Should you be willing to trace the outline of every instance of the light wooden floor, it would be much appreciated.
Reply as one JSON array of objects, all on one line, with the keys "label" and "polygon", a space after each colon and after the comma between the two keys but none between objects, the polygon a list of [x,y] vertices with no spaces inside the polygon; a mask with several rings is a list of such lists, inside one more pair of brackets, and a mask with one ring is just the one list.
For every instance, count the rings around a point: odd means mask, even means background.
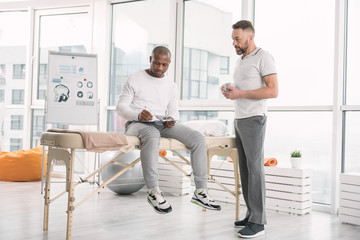
[{"label": "light wooden floor", "polygon": [[[237,230],[233,227],[234,215],[234,204],[222,204],[222,212],[209,211],[205,212],[199,207],[190,202],[191,195],[179,196],[167,196],[168,201],[172,204],[173,212],[166,215],[160,215],[154,212],[146,201],[146,193],[142,191],[126,196],[120,196],[105,188],[101,193],[86,202],[75,210],[73,228],[73,239],[84,240],[100,239],[105,240],[135,240],[139,239],[164,240],[197,240],[201,239],[216,240],[227,240],[238,239]],[[0,181],[0,240],[39,240],[43,239],[54,240],[64,240],[66,233],[66,197],[63,196],[51,204],[50,209],[49,231],[42,231],[43,213],[43,197],[40,193],[40,182],[30,182],[16,183]],[[288,239],[311,240],[360,239],[360,227],[341,223],[337,216],[314,211],[304,216],[293,215],[269,211],[267,215],[268,221],[266,228],[266,235],[255,239],[279,240]],[[93,186],[89,184],[81,184],[76,191],[76,197],[78,201],[85,193],[89,193]],[[64,188],[62,183],[52,183],[53,192],[58,192]],[[243,216],[245,209],[241,206],[241,216]]]}]

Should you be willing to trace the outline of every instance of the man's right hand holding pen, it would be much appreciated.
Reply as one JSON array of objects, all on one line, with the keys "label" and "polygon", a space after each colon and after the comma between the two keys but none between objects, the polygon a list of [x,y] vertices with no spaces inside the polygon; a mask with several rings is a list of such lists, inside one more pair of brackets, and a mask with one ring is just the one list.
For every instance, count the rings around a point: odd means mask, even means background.
[{"label": "man's right hand holding pen", "polygon": [[153,116],[150,112],[145,109],[138,115],[138,120],[141,121],[149,121],[153,120]]}]

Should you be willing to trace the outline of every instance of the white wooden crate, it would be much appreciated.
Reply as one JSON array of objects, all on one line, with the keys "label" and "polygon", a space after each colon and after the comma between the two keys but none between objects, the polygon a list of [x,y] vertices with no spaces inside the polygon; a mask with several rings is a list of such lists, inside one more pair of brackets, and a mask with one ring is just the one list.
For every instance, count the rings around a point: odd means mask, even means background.
[{"label": "white wooden crate", "polygon": [[271,167],[265,166],[265,173],[266,195],[266,208],[270,210],[274,210],[284,212],[297,214],[302,215],[311,212],[311,204],[312,200],[311,195],[311,191],[312,171],[309,169],[297,169],[285,167]]},{"label": "white wooden crate", "polygon": [[[226,160],[220,160],[216,159],[211,161],[210,170],[209,175],[222,184],[231,191],[235,193],[235,189],[234,170],[233,163]],[[222,202],[231,203],[235,204],[236,202],[235,196],[227,191],[216,183],[210,181],[208,184],[208,189],[209,193],[214,200]]]},{"label": "white wooden crate", "polygon": [[[302,215],[311,212],[311,205],[312,201],[311,196],[311,179],[312,171],[309,169],[298,169],[278,167],[265,167],[266,195],[266,209],[296,214]],[[210,171],[210,175],[214,177],[218,181],[222,183],[231,190],[234,191],[235,187],[234,182],[233,164],[230,162],[217,160],[212,162]],[[215,200],[230,203],[235,203],[235,197],[214,183],[209,183],[208,185],[210,194]],[[239,204],[246,205],[241,195]]]},{"label": "white wooden crate", "polygon": [[340,175],[340,191],[339,198],[340,196],[339,203],[339,217],[342,222],[351,224],[360,225],[360,173],[344,173]]},{"label": "white wooden crate", "polygon": [[[191,189],[191,182],[190,178],[186,176],[176,168],[168,162],[161,158],[160,157],[158,162],[159,182],[159,186],[161,190],[165,193],[170,193],[176,195],[180,195],[189,194]],[[189,173],[191,173],[191,166],[182,161],[177,157],[166,157],[175,162],[180,168]]]}]

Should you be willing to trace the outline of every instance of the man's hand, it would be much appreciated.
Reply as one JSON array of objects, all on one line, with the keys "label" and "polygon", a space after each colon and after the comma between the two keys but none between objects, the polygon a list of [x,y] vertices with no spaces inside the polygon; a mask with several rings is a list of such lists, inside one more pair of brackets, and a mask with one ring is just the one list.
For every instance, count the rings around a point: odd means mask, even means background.
[{"label": "man's hand", "polygon": [[[163,124],[165,127],[166,128],[170,128],[174,126],[176,122],[177,121],[170,121],[168,122],[163,122]],[[168,120],[175,120],[171,117],[169,116],[165,119]]]},{"label": "man's hand", "polygon": [[144,109],[138,116],[138,120],[141,121],[151,121],[153,119],[153,115],[148,111]]},{"label": "man's hand", "polygon": [[221,88],[222,94],[223,94],[225,98],[229,99],[234,100],[240,97],[241,90],[237,89],[236,87],[228,86],[227,87],[227,91],[225,91],[225,86],[222,86]]}]

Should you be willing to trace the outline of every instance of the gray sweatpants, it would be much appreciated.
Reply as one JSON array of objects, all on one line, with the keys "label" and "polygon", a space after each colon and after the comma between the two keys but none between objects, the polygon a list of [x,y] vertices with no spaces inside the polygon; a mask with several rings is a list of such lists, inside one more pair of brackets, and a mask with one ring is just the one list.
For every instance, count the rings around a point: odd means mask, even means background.
[{"label": "gray sweatpants", "polygon": [[125,134],[139,137],[141,141],[141,150],[140,155],[145,183],[148,189],[154,188],[159,186],[158,179],[158,169],[159,147],[161,137],[177,139],[184,144],[190,149],[191,154],[190,156],[196,189],[207,188],[207,156],[205,139],[201,133],[182,124],[177,123],[171,128],[165,128],[162,123],[147,123],[129,122],[126,126]]},{"label": "gray sweatpants", "polygon": [[265,187],[264,164],[264,143],[266,124],[266,116],[256,116],[242,119],[235,119],[234,123],[235,129],[236,140],[238,151],[241,184],[244,198],[247,208],[246,218],[249,218],[249,222],[260,224],[266,224],[265,199]]}]

